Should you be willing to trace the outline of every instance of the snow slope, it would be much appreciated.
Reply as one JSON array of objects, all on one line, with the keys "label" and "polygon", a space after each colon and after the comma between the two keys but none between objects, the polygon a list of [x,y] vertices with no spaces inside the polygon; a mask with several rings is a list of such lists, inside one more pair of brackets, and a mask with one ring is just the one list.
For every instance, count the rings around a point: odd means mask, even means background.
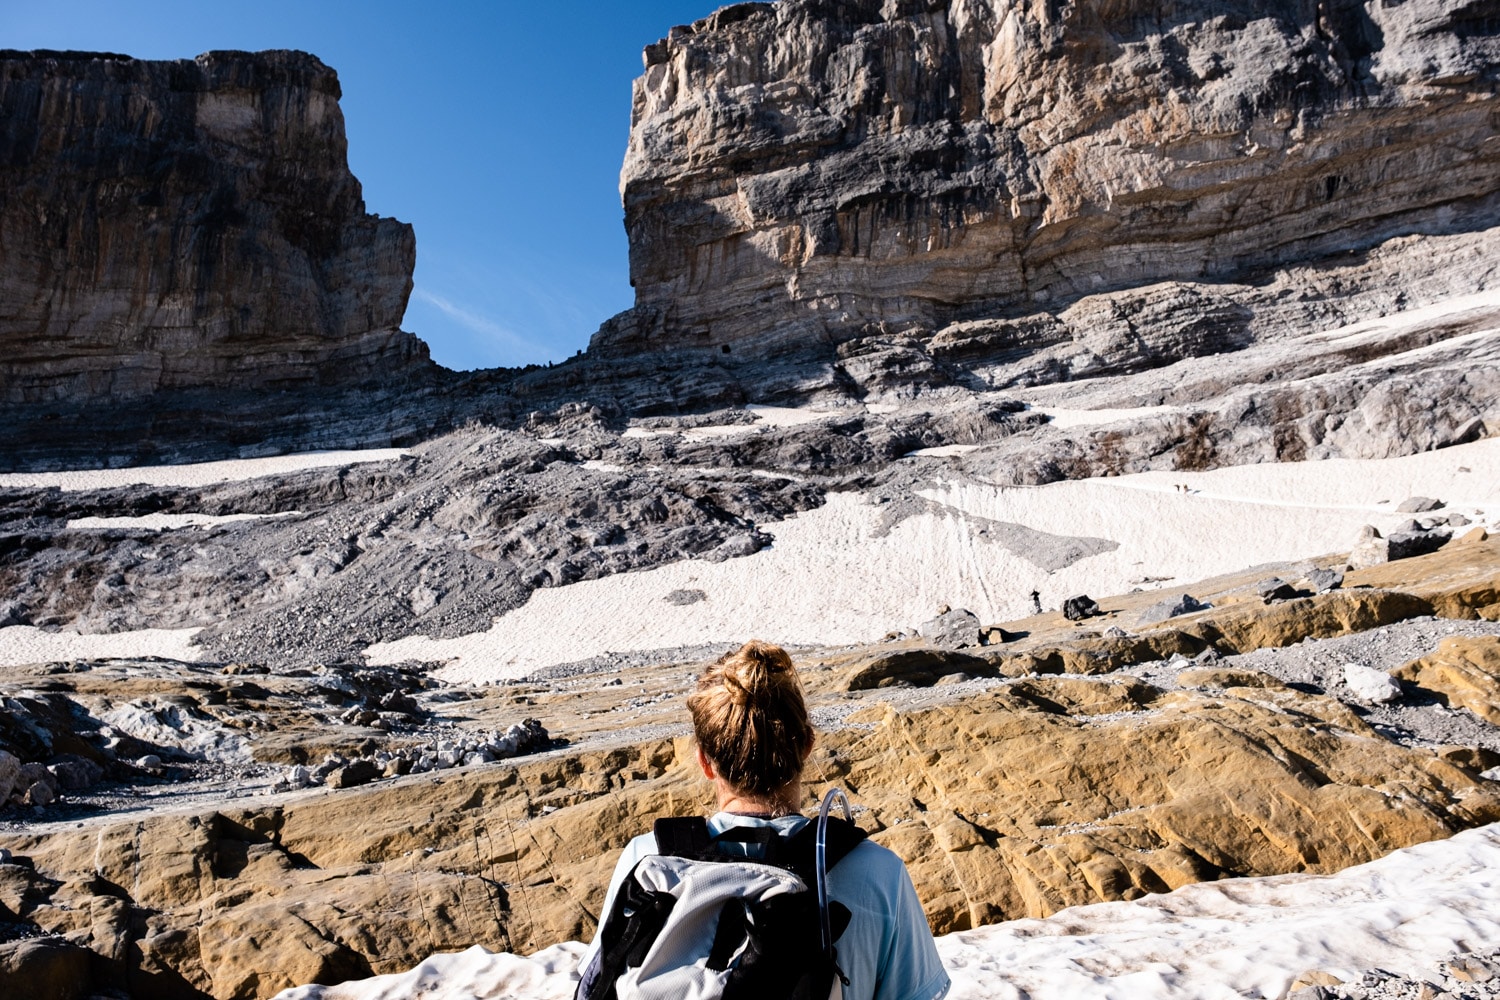
[{"label": "snow slope", "polygon": [[[547,665],[617,652],[737,642],[755,636],[785,644],[828,645],[876,640],[890,630],[917,625],[943,604],[968,608],[987,623],[1028,616],[1033,587],[1051,608],[1071,594],[1118,595],[1138,585],[1173,587],[1251,566],[1349,550],[1367,522],[1386,532],[1408,518],[1393,509],[1412,494],[1439,497],[1477,523],[1500,511],[1500,438],[1401,458],[1253,465],[1197,473],[1167,472],[1064,482],[1029,488],[963,483],[924,489],[906,516],[892,519],[879,501],[857,494],[835,494],[820,508],[766,527],[775,543],[752,555],[719,563],[690,560],[534,592],[527,604],[499,618],[488,631],[440,640],[418,635],[370,647],[365,655],[375,665],[414,660],[446,663],[438,676],[459,683],[477,683],[525,675]],[[678,589],[702,591],[706,598],[686,606],[666,599]]]}]

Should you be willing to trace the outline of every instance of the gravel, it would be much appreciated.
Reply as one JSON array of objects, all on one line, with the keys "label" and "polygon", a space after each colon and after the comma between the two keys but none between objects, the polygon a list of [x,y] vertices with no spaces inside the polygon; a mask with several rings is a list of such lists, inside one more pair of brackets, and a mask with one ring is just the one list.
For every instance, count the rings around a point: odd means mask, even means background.
[{"label": "gravel", "polygon": [[1310,986],[1290,992],[1289,1000],[1456,1000],[1492,1000],[1500,997],[1500,949],[1493,948],[1471,953],[1456,953],[1434,964],[1417,976],[1404,976],[1378,969],[1366,970],[1358,980],[1332,986]]},{"label": "gravel", "polygon": [[1180,670],[1207,665],[1264,672],[1306,693],[1330,695],[1345,702],[1381,734],[1402,745],[1427,747],[1458,744],[1500,751],[1500,730],[1465,709],[1450,709],[1406,684],[1402,699],[1388,704],[1364,704],[1350,689],[1345,680],[1345,666],[1352,663],[1387,672],[1434,651],[1443,639],[1451,637],[1500,636],[1500,623],[1422,617],[1334,639],[1306,640],[1291,647],[1262,649],[1242,655],[1219,658],[1210,654],[1195,661],[1181,657],[1126,667],[1125,671],[1161,688],[1173,689]]}]

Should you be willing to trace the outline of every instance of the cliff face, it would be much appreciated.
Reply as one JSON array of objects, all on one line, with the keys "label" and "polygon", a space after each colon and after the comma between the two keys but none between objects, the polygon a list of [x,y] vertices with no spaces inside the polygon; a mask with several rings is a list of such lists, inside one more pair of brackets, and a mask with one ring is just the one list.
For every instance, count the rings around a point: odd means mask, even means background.
[{"label": "cliff face", "polygon": [[54,405],[70,408],[157,400],[175,391],[220,389],[247,392],[350,385],[427,367],[425,344],[398,328],[412,287],[415,241],[410,225],[366,214],[358,181],[349,173],[337,75],[312,55],[284,52],[212,52],[189,61],[151,62],[104,54],[0,52],[0,403],[25,416]]},{"label": "cliff face", "polygon": [[930,331],[963,319],[1058,310],[1083,295],[1163,280],[1221,278],[1373,244],[1401,233],[1449,231],[1493,223],[1500,184],[1500,5],[1490,0],[1293,0],[1289,2],[1098,0],[786,0],[730,6],[646,49],[621,183],[637,305],[601,328],[593,345],[606,351],[688,348],[756,355],[874,332]]}]

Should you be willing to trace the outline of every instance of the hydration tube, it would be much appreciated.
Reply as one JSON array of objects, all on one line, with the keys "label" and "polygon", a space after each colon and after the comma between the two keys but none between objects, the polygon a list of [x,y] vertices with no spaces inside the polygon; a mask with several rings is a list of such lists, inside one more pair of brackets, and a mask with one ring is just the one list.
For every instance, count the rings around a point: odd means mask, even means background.
[{"label": "hydration tube", "polygon": [[845,820],[852,822],[852,815],[847,797],[841,789],[832,788],[825,794],[820,808],[815,843],[815,863],[816,887],[820,918],[821,941],[825,952],[832,961],[834,953],[834,944],[829,909],[826,857],[826,840],[828,817],[836,799],[841,803]]}]

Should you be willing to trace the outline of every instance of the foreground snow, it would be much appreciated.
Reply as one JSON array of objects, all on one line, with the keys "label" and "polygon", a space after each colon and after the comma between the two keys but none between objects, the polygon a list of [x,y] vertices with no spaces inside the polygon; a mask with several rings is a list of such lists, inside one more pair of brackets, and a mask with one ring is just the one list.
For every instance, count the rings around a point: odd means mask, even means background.
[{"label": "foreground snow", "polygon": [[[367,649],[370,663],[444,662],[439,676],[456,683],[477,683],[525,675],[544,666],[618,652],[737,642],[752,634],[789,645],[827,645],[875,640],[890,630],[921,624],[942,604],[968,608],[986,622],[1014,620],[1030,615],[1030,592],[1036,588],[1049,608],[1073,594],[1118,595],[1138,586],[1171,588],[1259,564],[1290,561],[1349,549],[1366,523],[1387,531],[1408,518],[1394,508],[1413,494],[1439,498],[1478,523],[1500,509],[1500,438],[1411,456],[1385,460],[1339,460],[1232,467],[1200,473],[1160,472],[1021,488],[971,483],[934,485],[913,499],[924,506],[895,519],[886,512],[903,504],[855,494],[832,494],[823,507],[765,527],[775,544],[752,555],[717,563],[695,559],[534,592],[527,604],[497,619],[489,631],[439,640],[416,635]],[[687,605],[667,599],[676,591],[701,592],[702,598]]]},{"label": "foreground snow", "polygon": [[[981,1000],[1142,1000],[1280,997],[1299,973],[1317,969],[1351,980],[1358,970],[1375,967],[1411,976],[1452,952],[1491,946],[1500,938],[1500,826],[1494,825],[1401,851],[1330,876],[1296,875],[1205,883],[1138,900],[1072,908],[1046,919],[1026,919],[948,935],[938,940],[939,951],[954,981],[951,997]],[[276,1000],[491,1000],[518,997],[546,1000],[570,997],[581,945],[569,942],[525,958],[473,948],[459,954],[433,956],[409,972],[330,987],[309,986],[283,992]]]}]

